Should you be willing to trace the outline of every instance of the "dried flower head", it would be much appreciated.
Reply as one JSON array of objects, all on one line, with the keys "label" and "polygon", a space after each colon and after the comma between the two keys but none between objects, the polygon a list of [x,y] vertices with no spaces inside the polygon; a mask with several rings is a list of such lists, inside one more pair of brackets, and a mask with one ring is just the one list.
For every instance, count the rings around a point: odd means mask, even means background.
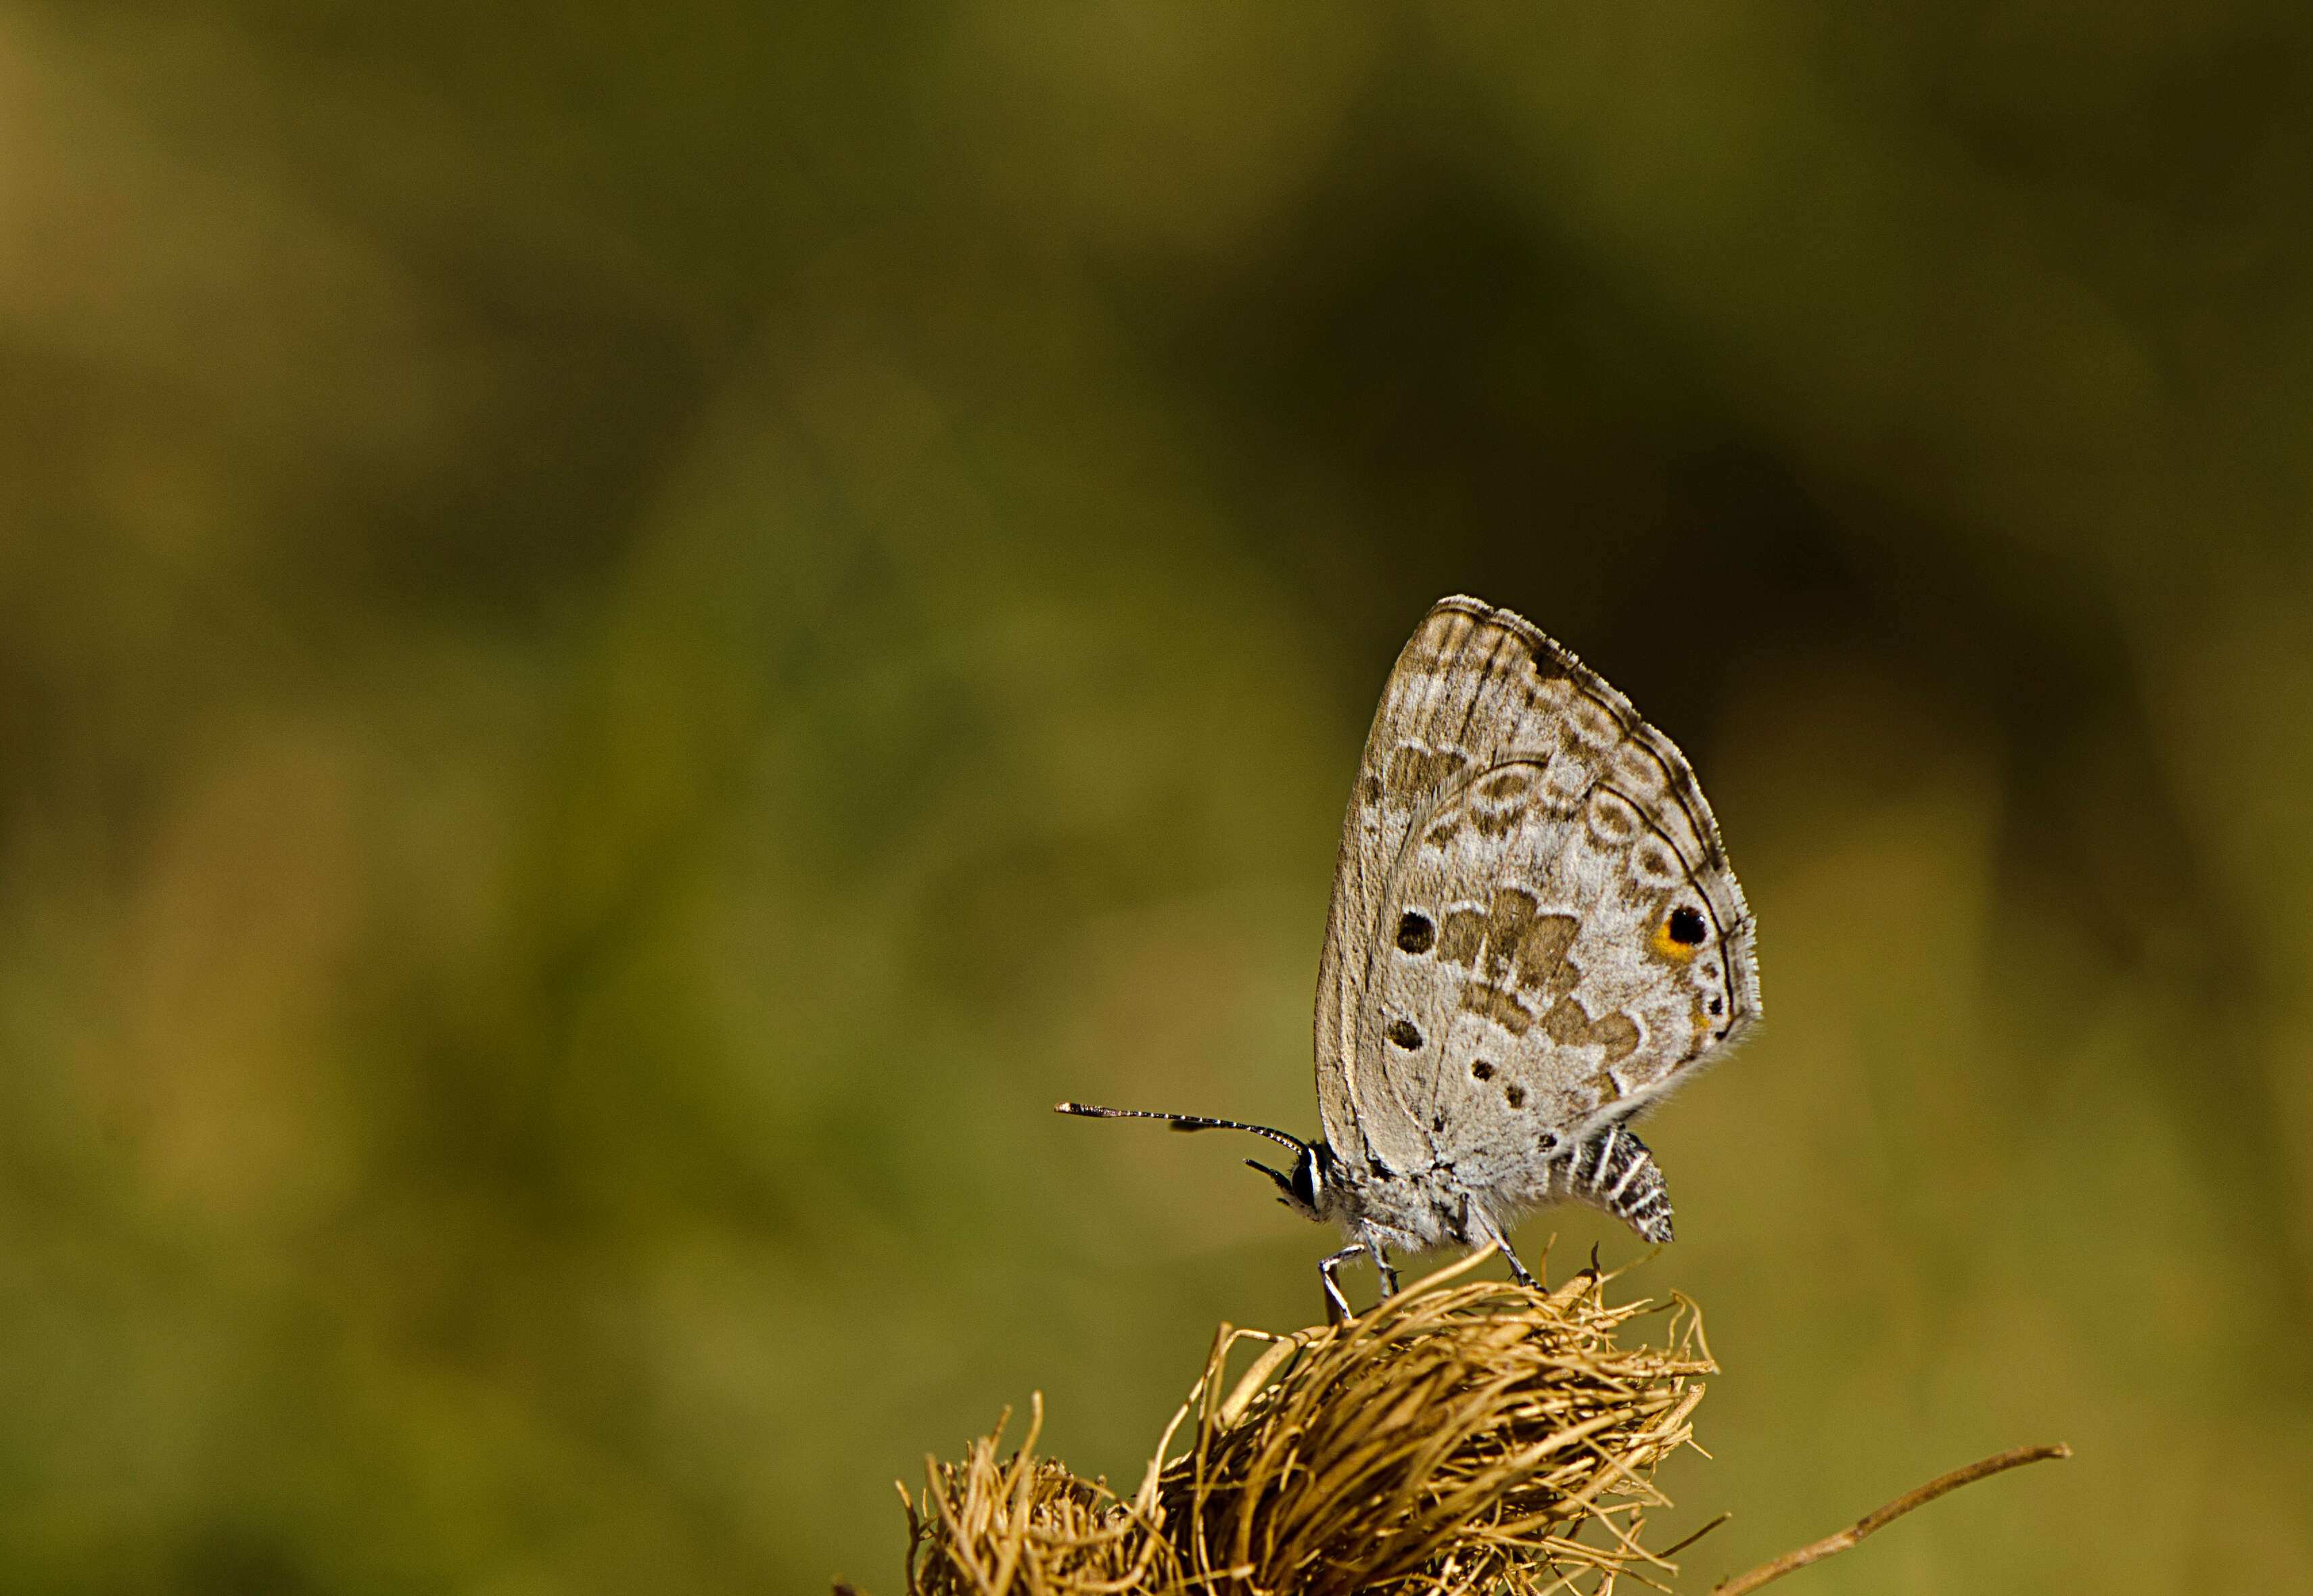
[{"label": "dried flower head", "polygon": [[[997,1434],[975,1443],[963,1464],[930,1464],[921,1500],[910,1499],[911,1596],[1134,1596],[1178,1592],[1345,1596],[1364,1591],[1437,1596],[1463,1592],[1605,1588],[1617,1575],[1672,1567],[1640,1544],[1644,1513],[1667,1503],[1649,1481],[1656,1465],[1691,1437],[1690,1418],[1713,1366],[1692,1302],[1607,1304],[1603,1276],[1588,1269],[1552,1292],[1489,1282],[1457,1283],[1482,1253],[1429,1276],[1353,1322],[1279,1336],[1221,1327],[1202,1374],[1160,1442],[1140,1488],[1129,1502],[1033,1454],[1042,1406],[1021,1450],[999,1464]],[[1623,1345],[1623,1327],[1649,1312],[1664,1318],[1660,1345]],[[1240,1375],[1227,1378],[1235,1354],[1261,1348]]]}]

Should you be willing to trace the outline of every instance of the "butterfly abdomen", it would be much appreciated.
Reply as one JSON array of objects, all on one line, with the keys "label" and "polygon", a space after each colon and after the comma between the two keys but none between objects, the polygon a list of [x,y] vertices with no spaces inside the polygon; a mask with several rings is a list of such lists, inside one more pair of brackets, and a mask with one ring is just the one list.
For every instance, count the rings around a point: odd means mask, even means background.
[{"label": "butterfly abdomen", "polygon": [[1634,1133],[1618,1123],[1573,1148],[1561,1169],[1562,1195],[1601,1209],[1629,1223],[1645,1241],[1660,1244],[1674,1240],[1672,1210],[1664,1177],[1648,1148]]}]

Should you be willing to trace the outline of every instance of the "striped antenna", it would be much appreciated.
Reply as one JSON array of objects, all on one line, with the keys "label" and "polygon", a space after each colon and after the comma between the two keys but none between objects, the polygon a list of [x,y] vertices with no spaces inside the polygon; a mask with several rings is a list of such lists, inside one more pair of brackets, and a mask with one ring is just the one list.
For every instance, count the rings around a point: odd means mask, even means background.
[{"label": "striped antenna", "polygon": [[1083,1117],[1116,1118],[1133,1118],[1164,1120],[1175,1132],[1192,1133],[1218,1128],[1248,1131],[1295,1150],[1297,1154],[1308,1153],[1310,1144],[1293,1136],[1274,1128],[1227,1119],[1093,1106],[1069,1101],[1056,1103],[1055,1112]]}]

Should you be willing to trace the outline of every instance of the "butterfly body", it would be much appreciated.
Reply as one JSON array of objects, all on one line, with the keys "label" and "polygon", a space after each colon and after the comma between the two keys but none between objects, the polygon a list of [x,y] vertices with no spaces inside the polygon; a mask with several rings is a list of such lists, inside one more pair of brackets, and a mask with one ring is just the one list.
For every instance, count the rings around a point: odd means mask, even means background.
[{"label": "butterfly body", "polygon": [[1315,1221],[1339,1223],[1353,1241],[1387,1250],[1427,1250],[1449,1244],[1472,1245],[1504,1239],[1502,1232],[1533,1209],[1562,1200],[1582,1201],[1623,1218],[1648,1241],[1672,1241],[1671,1214],[1663,1180],[1649,1150],[1627,1127],[1614,1123],[1587,1143],[1570,1143],[1549,1158],[1496,1179],[1481,1162],[1464,1166],[1443,1160],[1418,1171],[1399,1171],[1376,1161],[1363,1171],[1342,1162],[1328,1144],[1313,1147],[1315,1201],[1296,1194],[1291,1175],[1282,1177],[1288,1204]]},{"label": "butterfly body", "polygon": [[[1660,1171],[1627,1123],[1740,1038],[1759,1013],[1752,919],[1699,786],[1680,750],[1574,656],[1517,615],[1458,596],[1436,604],[1405,646],[1385,683],[1346,817],[1318,982],[1315,1036],[1322,1144],[1263,1132],[1302,1149],[1292,1173],[1271,1172],[1297,1212],[1342,1224],[1351,1245],[1326,1263],[1328,1297],[1346,1312],[1331,1270],[1345,1258],[1367,1252],[1390,1280],[1387,1250],[1496,1242],[1532,1207],[1571,1197],[1617,1214],[1649,1240],[1670,1240],[1671,1210]],[[1185,1130],[1225,1123],[1173,1118]]]}]

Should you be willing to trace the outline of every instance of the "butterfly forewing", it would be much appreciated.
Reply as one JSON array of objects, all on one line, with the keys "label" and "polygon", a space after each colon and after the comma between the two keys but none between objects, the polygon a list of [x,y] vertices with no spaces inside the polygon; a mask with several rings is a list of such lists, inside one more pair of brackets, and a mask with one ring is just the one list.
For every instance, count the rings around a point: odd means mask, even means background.
[{"label": "butterfly forewing", "polygon": [[1317,998],[1317,1076],[1327,1136],[1338,1153],[1404,1171],[1450,1163],[1477,1185],[1542,1188],[1547,1151],[1640,1105],[1740,1036],[1758,1008],[1748,912],[1723,856],[1714,822],[1682,754],[1610,687],[1519,617],[1459,597],[1438,604],[1405,647],[1384,690],[1345,827]]}]

